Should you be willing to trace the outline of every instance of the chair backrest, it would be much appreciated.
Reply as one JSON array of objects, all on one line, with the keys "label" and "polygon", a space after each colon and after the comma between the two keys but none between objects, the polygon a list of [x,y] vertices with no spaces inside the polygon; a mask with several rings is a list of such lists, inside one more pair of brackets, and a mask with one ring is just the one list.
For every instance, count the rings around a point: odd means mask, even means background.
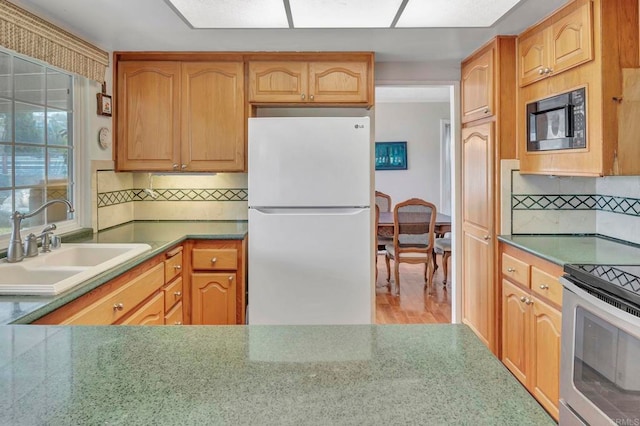
[{"label": "chair backrest", "polygon": [[390,212],[391,210],[391,204],[392,206],[391,198],[390,196],[384,193],[379,191],[375,191],[375,203],[379,208],[381,212]]},{"label": "chair backrest", "polygon": [[435,227],[437,211],[435,205],[422,199],[413,198],[397,204],[394,208],[394,249],[396,253],[407,252],[428,253],[433,249],[435,237]]}]

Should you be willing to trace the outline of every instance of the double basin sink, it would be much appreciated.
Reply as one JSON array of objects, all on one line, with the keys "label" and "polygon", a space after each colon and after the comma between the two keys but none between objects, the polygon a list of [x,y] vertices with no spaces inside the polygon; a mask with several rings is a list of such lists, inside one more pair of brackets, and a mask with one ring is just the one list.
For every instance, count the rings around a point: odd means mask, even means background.
[{"label": "double basin sink", "polygon": [[99,274],[141,254],[151,248],[148,244],[128,243],[130,244],[65,243],[60,248],[48,253],[42,253],[37,256],[25,259],[18,263],[8,263],[3,259],[0,264],[0,294],[23,295],[55,295],[65,291]]}]

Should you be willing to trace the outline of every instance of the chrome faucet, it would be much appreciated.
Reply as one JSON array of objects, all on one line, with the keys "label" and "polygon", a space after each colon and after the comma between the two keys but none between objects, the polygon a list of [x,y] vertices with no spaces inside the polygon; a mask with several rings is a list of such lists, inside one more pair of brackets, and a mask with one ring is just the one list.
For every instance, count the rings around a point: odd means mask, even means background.
[{"label": "chrome faucet", "polygon": [[7,262],[12,263],[19,262],[23,260],[25,256],[24,248],[20,233],[21,221],[26,218],[32,217],[38,214],[46,208],[53,204],[60,203],[66,204],[69,208],[68,212],[73,212],[75,211],[71,203],[65,199],[52,199],[31,212],[23,213],[16,211],[11,215],[12,225],[12,230],[7,255]]}]

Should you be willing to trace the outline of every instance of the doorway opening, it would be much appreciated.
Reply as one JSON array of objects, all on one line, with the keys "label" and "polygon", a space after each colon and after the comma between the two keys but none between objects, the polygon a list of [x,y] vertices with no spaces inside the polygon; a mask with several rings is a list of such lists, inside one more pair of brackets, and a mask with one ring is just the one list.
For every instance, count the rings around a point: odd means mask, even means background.
[{"label": "doorway opening", "polygon": [[[449,226],[438,227],[440,238],[450,238],[450,247],[454,247],[456,178],[456,151],[455,144],[457,129],[450,123],[456,123],[456,106],[457,82],[445,82],[436,84],[393,84],[376,84],[375,125],[375,142],[406,142],[406,169],[392,170],[377,168],[374,181],[375,190],[391,196],[391,212],[395,205],[411,198],[419,198],[434,204],[439,214],[449,219]],[[390,285],[388,285],[384,250],[379,251],[377,258],[376,303],[376,324],[440,323],[455,322],[456,303],[455,258],[451,249],[451,255],[449,259],[446,280],[444,274],[443,253],[436,254],[436,266],[431,288],[425,289],[425,264],[399,263],[400,292],[398,296],[393,272],[394,260],[390,262]]]}]

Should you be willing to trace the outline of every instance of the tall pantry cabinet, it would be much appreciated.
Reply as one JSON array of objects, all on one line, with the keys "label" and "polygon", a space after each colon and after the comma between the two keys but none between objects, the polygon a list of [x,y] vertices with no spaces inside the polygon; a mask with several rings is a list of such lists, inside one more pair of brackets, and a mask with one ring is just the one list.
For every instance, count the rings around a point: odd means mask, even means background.
[{"label": "tall pantry cabinet", "polygon": [[499,191],[500,159],[516,158],[516,104],[515,100],[516,78],[516,36],[498,36],[479,49],[461,63],[462,126],[461,141],[462,163],[462,297],[463,301],[462,319],[497,356],[499,351],[499,293],[496,274],[497,232],[500,222],[500,196]]}]

